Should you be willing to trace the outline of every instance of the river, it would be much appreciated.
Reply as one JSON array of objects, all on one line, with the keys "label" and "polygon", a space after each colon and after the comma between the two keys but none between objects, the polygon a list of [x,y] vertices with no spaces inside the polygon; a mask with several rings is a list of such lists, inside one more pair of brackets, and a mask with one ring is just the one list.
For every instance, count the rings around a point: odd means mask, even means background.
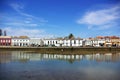
[{"label": "river", "polygon": [[120,80],[120,75],[119,77],[120,71],[120,53],[94,53],[77,55],[73,55],[51,54],[35,52],[16,51],[0,51],[0,80]]}]

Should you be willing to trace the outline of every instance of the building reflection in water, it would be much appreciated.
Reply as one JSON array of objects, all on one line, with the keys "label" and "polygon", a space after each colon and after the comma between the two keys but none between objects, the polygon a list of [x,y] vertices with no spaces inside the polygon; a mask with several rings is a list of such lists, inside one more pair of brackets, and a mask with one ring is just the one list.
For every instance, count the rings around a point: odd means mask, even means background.
[{"label": "building reflection in water", "polygon": [[62,60],[67,61],[71,63],[75,62],[73,61],[89,60],[94,60],[98,62],[116,62],[120,60],[120,53],[103,53],[105,54],[101,53],[91,54],[77,55],[69,55],[55,54],[48,54],[34,53],[27,53],[23,51],[5,51],[7,52],[3,51],[5,52],[0,52],[0,63],[5,63],[13,61],[19,61],[25,63],[23,62],[31,61],[35,61],[50,60]]}]

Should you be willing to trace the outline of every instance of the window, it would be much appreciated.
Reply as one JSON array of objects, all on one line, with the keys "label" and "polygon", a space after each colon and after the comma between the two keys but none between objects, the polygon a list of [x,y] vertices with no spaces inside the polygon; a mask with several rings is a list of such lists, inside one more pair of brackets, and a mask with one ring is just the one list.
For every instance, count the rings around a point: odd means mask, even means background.
[{"label": "window", "polygon": [[48,43],[49,45],[49,40]]},{"label": "window", "polygon": [[2,41],[5,42],[5,40]]},{"label": "window", "polygon": [[76,44],[76,40],[74,40],[74,44]]},{"label": "window", "polygon": [[52,41],[50,41],[50,44],[52,44]]},{"label": "window", "polygon": [[54,40],[53,43],[54,45]]}]

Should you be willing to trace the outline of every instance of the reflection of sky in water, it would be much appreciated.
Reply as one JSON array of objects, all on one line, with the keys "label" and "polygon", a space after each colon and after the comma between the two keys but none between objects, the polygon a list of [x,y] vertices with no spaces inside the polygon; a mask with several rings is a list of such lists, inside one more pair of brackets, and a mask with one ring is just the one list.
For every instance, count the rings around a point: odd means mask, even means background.
[{"label": "reflection of sky in water", "polygon": [[[120,69],[119,71],[120,65],[120,55],[119,53],[113,54],[107,53],[109,54],[95,54],[79,55],[75,55],[71,57],[72,56],[66,55],[63,56],[59,55],[53,55],[58,57],[57,58],[52,55],[50,55],[50,53],[48,58],[48,54],[38,54],[40,53],[34,54],[30,53],[18,52],[3,52],[1,53],[0,54],[0,63],[1,61],[0,68],[0,80],[120,80],[119,73],[120,75]],[[67,57],[64,57],[65,56]],[[75,56],[77,57],[74,57]]]}]

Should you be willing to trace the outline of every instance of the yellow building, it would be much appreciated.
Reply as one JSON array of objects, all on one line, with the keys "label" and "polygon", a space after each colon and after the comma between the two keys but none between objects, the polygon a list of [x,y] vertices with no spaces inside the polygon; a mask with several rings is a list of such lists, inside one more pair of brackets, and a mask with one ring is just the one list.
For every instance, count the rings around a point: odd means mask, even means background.
[{"label": "yellow building", "polygon": [[104,37],[105,39],[105,47],[116,47],[120,46],[120,38],[115,36],[108,36]]}]

